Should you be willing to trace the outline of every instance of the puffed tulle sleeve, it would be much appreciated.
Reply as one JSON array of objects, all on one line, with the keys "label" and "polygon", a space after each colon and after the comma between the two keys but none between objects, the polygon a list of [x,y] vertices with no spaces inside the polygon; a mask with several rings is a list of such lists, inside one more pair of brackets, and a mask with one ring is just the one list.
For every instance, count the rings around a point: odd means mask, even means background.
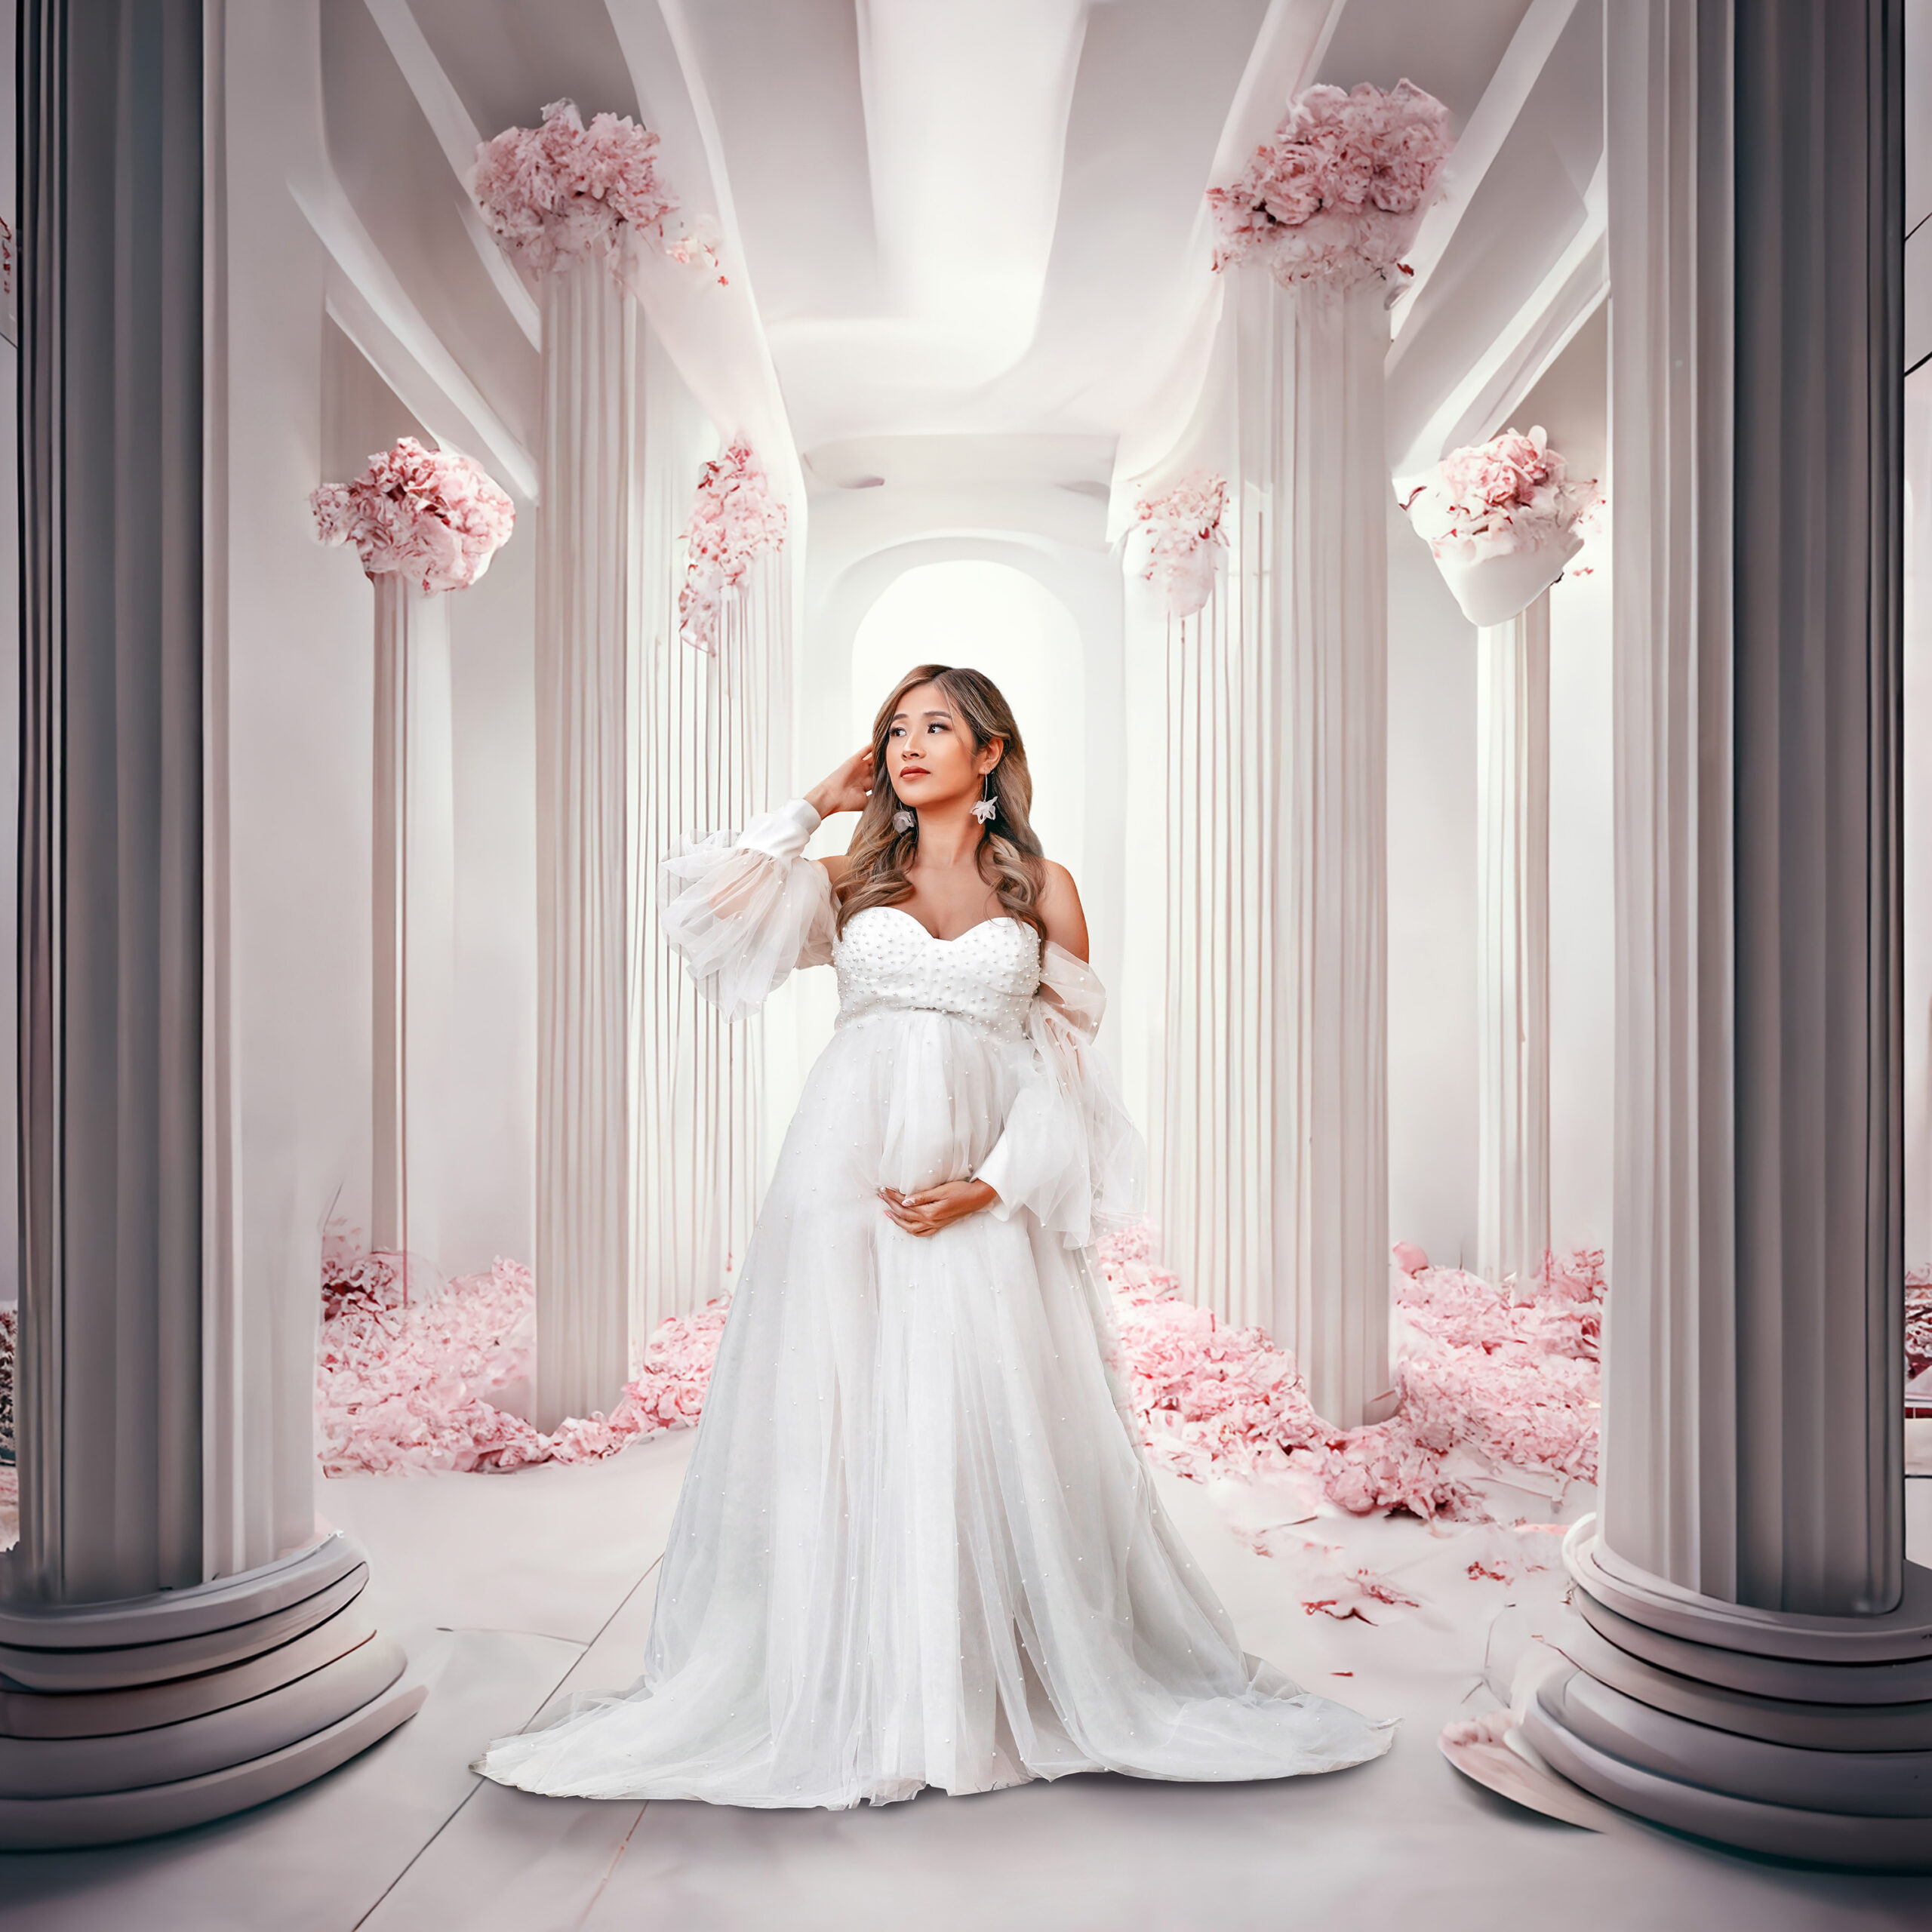
[{"label": "puffed tulle sleeve", "polygon": [[1026,1029],[1032,1057],[998,1142],[974,1177],[994,1186],[999,1198],[988,1211],[1003,1220],[1024,1206],[1069,1247],[1085,1247],[1097,1236],[1138,1217],[1144,1190],[1146,1150],[1094,1040],[1105,1010],[1106,991],[1091,967],[1050,941],[1043,948],[1041,985],[1031,1005]]},{"label": "puffed tulle sleeve", "polygon": [[662,930],[672,947],[682,958],[700,994],[717,1007],[728,1020],[753,1013],[793,969],[830,961],[836,924],[830,884],[825,868],[802,857],[804,846],[821,821],[813,806],[801,798],[755,818],[737,837],[727,832],[682,843],[663,861],[659,880]]}]

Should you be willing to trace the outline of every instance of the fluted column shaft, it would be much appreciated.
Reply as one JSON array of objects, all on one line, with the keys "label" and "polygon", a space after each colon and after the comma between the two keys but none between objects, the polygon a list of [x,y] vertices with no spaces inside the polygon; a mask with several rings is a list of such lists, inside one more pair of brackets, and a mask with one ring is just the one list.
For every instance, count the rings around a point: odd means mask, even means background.
[{"label": "fluted column shaft", "polygon": [[1902,14],[1893,0],[1623,0],[1607,11],[1615,608],[1618,1099],[1612,1291],[1607,1314],[1602,1517],[1567,1547],[1582,1621],[1524,1718],[1529,1741],[1568,1777],[1651,1819],[1761,1851],[1890,1869],[1932,1866],[1932,1574],[1903,1558],[1900,808]]},{"label": "fluted column shaft", "polygon": [[1243,271],[1240,292],[1240,483],[1259,513],[1244,529],[1244,642],[1269,660],[1261,725],[1262,823],[1247,855],[1273,875],[1266,911],[1271,1009],[1261,1038],[1238,1048],[1273,1058],[1277,1121],[1268,1137],[1269,1327],[1295,1354],[1318,1411],[1343,1426],[1361,1423],[1386,1383],[1389,1287],[1386,1078],[1386,465],[1383,454],[1383,367],[1388,346],[1385,288],[1377,279],[1343,291],[1313,284],[1284,291],[1255,271]]},{"label": "fluted column shaft", "polygon": [[[22,1300],[17,1418],[22,1538],[0,1561],[0,1847],[92,1845],[176,1829],[264,1802],[328,1771],[402,1721],[426,1695],[358,1603],[368,1568],[347,1538],[316,1533],[309,1499],[312,1355],[269,1351],[265,1375],[235,1373],[242,1294],[271,1299],[278,1284],[238,1281],[221,1237],[223,1066],[232,1044],[217,981],[221,813],[208,803],[226,778],[208,747],[224,661],[208,640],[223,586],[204,584],[205,532],[226,512],[220,466],[205,462],[204,245],[226,245],[204,195],[205,88],[220,111],[222,48],[207,45],[200,0],[31,0],[21,8],[23,662],[19,1098],[22,1178]],[[245,1506],[239,1457],[297,1443]]]},{"label": "fluted column shaft", "polygon": [[632,889],[638,801],[632,764],[637,531],[635,438],[636,310],[600,263],[580,260],[546,279],[543,343],[545,402],[537,570],[537,739],[539,986],[537,1247],[537,1421],[542,1428],[611,1405],[628,1374],[635,1179],[635,912]]},{"label": "fluted column shaft", "polygon": [[1619,1112],[1604,1541],[1624,1558],[1686,1589],[1770,1609],[1850,1616],[1891,1608],[1901,1591],[1899,768],[1897,185],[1882,51],[1890,9],[1875,0],[1832,13],[1789,0],[1752,8],[1654,0],[1613,23],[1613,462],[1618,494],[1616,596]]},{"label": "fluted column shaft", "polygon": [[3,1573],[7,1594],[58,1602],[124,1597],[202,1580],[202,520],[201,36],[198,10],[38,5],[27,26],[22,321],[23,585],[20,1020],[21,1218],[20,1543]]},{"label": "fluted column shaft", "polygon": [[1481,629],[1478,635],[1478,1272],[1498,1284],[1511,1275],[1525,1285],[1543,1263],[1549,1245],[1549,603],[1546,590],[1508,624]]}]

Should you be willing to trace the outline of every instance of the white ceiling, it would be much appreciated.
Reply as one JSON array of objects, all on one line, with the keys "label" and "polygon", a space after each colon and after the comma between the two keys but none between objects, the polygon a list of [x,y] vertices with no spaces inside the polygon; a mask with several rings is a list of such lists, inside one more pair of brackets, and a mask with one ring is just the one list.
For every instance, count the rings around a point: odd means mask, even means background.
[{"label": "white ceiling", "polygon": [[586,112],[643,112],[661,128],[672,186],[718,228],[747,327],[761,334],[781,414],[814,488],[848,488],[901,468],[932,480],[956,460],[977,481],[1000,472],[1004,446],[1017,477],[1105,483],[1115,440],[1174,374],[1211,294],[1201,197],[1218,165],[1272,124],[1295,78],[1391,84],[1404,75],[1445,100],[1460,128],[1488,107],[1499,162],[1461,186],[1471,220],[1454,222],[1436,272],[1404,312],[1397,372],[1408,415],[1426,418],[1466,365],[1505,332],[1583,225],[1600,135],[1598,0],[322,0],[325,97],[331,150],[349,201],[416,312],[515,439],[534,447],[536,392],[531,310],[466,224],[454,168],[468,135],[536,119],[546,101],[568,95]]}]

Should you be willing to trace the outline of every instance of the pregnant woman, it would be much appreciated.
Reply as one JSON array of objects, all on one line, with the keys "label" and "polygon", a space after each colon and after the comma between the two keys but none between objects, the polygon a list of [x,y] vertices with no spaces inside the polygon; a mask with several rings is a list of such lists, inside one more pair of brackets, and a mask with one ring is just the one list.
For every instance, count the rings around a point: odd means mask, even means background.
[{"label": "pregnant woman", "polygon": [[[1108,1317],[1084,1252],[1099,1223],[1132,1212],[1140,1146],[1092,1043],[1103,1002],[1072,878],[1044,857],[1028,820],[1032,788],[1020,734],[1001,694],[977,672],[927,665],[905,677],[879,710],[871,743],[803,799],[680,852],[666,865],[665,927],[700,989],[729,1017],[752,1012],[795,967],[832,964],[841,995],[837,1031],[808,1081],[742,1269],[665,1555],[642,1680],[626,1693],[586,1700],[549,1727],[496,1741],[477,1767],[503,1783],[554,1795],[829,1808],[909,1798],[928,1784],[959,1794],[1097,1770],[1174,1780],[1242,1780],[1336,1770],[1381,1754],[1389,1727],[1303,1690],[1240,1649],[1229,1618],[1164,1515],[1107,1361]],[[802,849],[825,817],[860,812],[846,854],[812,862]]]}]

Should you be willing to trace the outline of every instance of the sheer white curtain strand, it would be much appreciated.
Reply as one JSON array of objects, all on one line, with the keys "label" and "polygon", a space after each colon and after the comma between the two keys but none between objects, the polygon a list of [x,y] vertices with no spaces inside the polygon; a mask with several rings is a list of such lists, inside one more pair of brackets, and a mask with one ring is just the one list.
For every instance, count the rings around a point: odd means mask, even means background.
[{"label": "sheer white curtain strand", "polygon": [[1258,269],[1234,270],[1220,351],[1234,399],[1229,568],[1217,593],[1198,616],[1168,623],[1162,672],[1137,652],[1136,706],[1154,706],[1164,720],[1164,827],[1140,825],[1153,860],[1142,904],[1165,933],[1158,993],[1144,1002],[1153,1046],[1150,1098],[1157,1204],[1167,1257],[1195,1297],[1232,1321],[1260,1324],[1297,1356],[1318,1408],[1342,1425],[1368,1420],[1386,1393],[1388,1284],[1386,963],[1386,466],[1383,454],[1384,285],[1281,290]]},{"label": "sheer white curtain strand", "polygon": [[[728,1023],[697,992],[663,940],[654,884],[646,877],[638,884],[641,920],[640,1131],[637,1144],[641,1249],[629,1313],[634,1354],[663,1318],[701,1306],[734,1286],[756,1214],[763,1161],[764,1022],[761,1014]],[[740,592],[727,598],[712,654],[681,642],[675,620],[676,575],[667,571],[643,680],[645,758],[641,861],[648,871],[682,837],[740,827],[784,796],[789,719],[789,558],[781,551],[757,559]],[[647,555],[670,554],[676,526],[647,531]]]}]

